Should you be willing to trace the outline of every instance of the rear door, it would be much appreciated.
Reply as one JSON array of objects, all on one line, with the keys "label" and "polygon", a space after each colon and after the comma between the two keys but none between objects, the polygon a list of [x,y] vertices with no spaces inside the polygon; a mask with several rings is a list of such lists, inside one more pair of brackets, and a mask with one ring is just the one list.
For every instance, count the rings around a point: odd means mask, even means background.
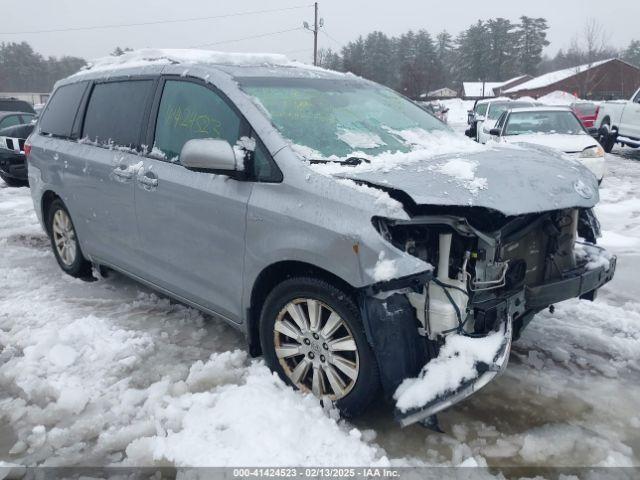
[{"label": "rear door", "polygon": [[621,122],[620,133],[624,136],[630,136],[636,139],[640,139],[640,91],[639,89],[632,101],[625,105]]},{"label": "rear door", "polygon": [[143,276],[159,286],[186,299],[235,321],[242,319],[241,302],[247,203],[252,189],[252,182],[231,179],[227,176],[186,170],[180,163],[180,153],[185,141],[196,138],[222,138],[234,146],[248,127],[233,105],[219,92],[210,85],[177,77],[168,77],[158,92],[150,123],[149,142],[153,146],[150,157],[144,160],[144,168],[138,171],[135,190],[136,208],[141,245],[140,258],[145,270]]},{"label": "rear door", "polygon": [[146,78],[131,80],[102,82],[93,84],[89,92],[79,141],[70,148],[64,159],[63,172],[65,188],[74,205],[74,220],[80,238],[85,241],[87,252],[95,259],[131,272],[136,264],[138,244],[134,199],[134,185],[137,169],[142,168],[141,141],[157,79]]}]

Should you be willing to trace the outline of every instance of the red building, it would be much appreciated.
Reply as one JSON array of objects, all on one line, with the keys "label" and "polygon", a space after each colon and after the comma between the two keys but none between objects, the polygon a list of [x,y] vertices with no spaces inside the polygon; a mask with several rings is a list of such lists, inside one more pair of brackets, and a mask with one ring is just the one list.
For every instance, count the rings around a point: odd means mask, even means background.
[{"label": "red building", "polygon": [[558,90],[568,92],[582,99],[604,100],[613,99],[628,99],[640,86],[640,68],[634,66],[619,59],[609,59],[601,61],[548,73],[535,78],[508,89],[503,89],[501,93],[513,97],[529,96],[537,98]]}]

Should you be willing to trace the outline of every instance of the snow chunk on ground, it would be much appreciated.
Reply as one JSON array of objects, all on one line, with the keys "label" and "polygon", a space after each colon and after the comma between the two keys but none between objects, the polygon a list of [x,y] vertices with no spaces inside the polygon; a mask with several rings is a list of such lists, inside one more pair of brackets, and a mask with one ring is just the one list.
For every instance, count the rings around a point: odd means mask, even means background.
[{"label": "snow chunk on ground", "polygon": [[386,144],[377,134],[368,132],[360,131],[343,130],[338,132],[337,137],[352,148],[356,148],[373,149],[382,146]]},{"label": "snow chunk on ground", "polygon": [[385,256],[385,252],[380,252],[377,262],[373,270],[372,278],[376,281],[387,281],[392,279],[396,277],[398,273],[394,260],[386,259]]},{"label": "snow chunk on ground", "polygon": [[504,338],[504,333],[500,331],[491,333],[485,337],[479,338],[473,338],[457,334],[452,334],[446,337],[446,341],[436,358],[428,362],[423,368],[418,377],[404,380],[394,394],[397,408],[404,412],[414,408],[418,408],[442,395],[453,391],[460,386],[462,382],[469,380],[477,376],[476,364],[480,362],[490,364],[494,361]]},{"label": "snow chunk on ground", "polygon": [[[386,466],[390,463],[375,447],[363,442],[359,431],[333,419],[324,412],[317,399],[310,395],[302,395],[287,386],[261,362],[255,360],[245,369],[242,364],[246,358],[245,352],[236,351],[212,355],[208,362],[191,368],[190,379],[209,377],[205,392],[188,392],[176,397],[166,397],[161,407],[155,409],[154,420],[159,431],[157,435],[136,440],[127,448],[128,462],[134,465],[169,462],[176,466],[234,466],[241,465],[264,466],[289,466],[322,465],[340,466],[369,465]],[[229,375],[240,377],[230,383],[226,380]],[[311,431],[313,442],[307,438]]]}]

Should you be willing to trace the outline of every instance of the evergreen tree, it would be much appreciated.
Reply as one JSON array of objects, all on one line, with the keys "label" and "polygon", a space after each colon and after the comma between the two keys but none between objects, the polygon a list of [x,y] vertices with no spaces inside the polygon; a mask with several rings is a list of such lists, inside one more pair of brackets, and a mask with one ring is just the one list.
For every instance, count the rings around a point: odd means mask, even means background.
[{"label": "evergreen tree", "polygon": [[628,62],[639,67],[640,67],[640,40],[632,40],[629,45],[624,51],[622,55],[623,60]]},{"label": "evergreen tree", "polygon": [[521,73],[535,75],[537,72],[537,68],[542,59],[542,53],[544,48],[549,45],[546,35],[548,28],[546,19],[542,18],[534,18],[525,16],[521,16],[519,25],[517,26],[515,40],[517,64]]},{"label": "evergreen tree", "polygon": [[486,24],[486,34],[488,41],[486,47],[488,51],[487,56],[489,71],[492,72],[492,79],[498,81],[506,80],[514,76],[517,66],[515,61],[514,36],[514,25],[508,20],[503,18],[489,19]]},{"label": "evergreen tree", "polygon": [[437,35],[435,44],[437,61],[440,68],[440,70],[436,80],[436,88],[439,88],[448,86],[452,83],[453,77],[453,72],[455,61],[455,50],[453,38],[445,29]]}]

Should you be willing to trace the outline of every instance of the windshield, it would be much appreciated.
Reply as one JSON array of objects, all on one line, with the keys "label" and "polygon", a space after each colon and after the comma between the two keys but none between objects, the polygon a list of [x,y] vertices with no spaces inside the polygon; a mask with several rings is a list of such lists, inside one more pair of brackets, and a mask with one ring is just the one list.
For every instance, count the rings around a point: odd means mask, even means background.
[{"label": "windshield", "polygon": [[487,103],[485,103],[477,105],[476,111],[477,115],[482,116],[483,116],[487,113],[486,112],[488,105]]},{"label": "windshield", "polygon": [[572,112],[566,111],[533,111],[529,112],[512,112],[509,117],[505,130],[505,135],[542,134],[563,134],[580,135],[586,133],[582,125]]},{"label": "windshield", "polygon": [[579,104],[573,104],[574,111],[580,115],[585,116],[593,116],[597,115],[598,111],[598,106],[592,103],[583,103]]},{"label": "windshield", "polygon": [[534,105],[529,102],[495,102],[490,105],[488,114],[488,118],[493,120],[497,120],[503,112],[509,109],[528,107],[532,107]]},{"label": "windshield", "polygon": [[410,101],[386,88],[358,80],[285,78],[262,77],[237,79],[244,91],[256,99],[258,104],[263,107],[272,122],[282,135],[297,145],[312,149],[308,155],[328,158],[332,156],[343,157],[356,156],[353,152],[362,152],[368,155],[375,155],[387,151],[397,151],[406,152],[411,150],[410,135],[419,135],[421,131],[450,130],[444,124]]}]

